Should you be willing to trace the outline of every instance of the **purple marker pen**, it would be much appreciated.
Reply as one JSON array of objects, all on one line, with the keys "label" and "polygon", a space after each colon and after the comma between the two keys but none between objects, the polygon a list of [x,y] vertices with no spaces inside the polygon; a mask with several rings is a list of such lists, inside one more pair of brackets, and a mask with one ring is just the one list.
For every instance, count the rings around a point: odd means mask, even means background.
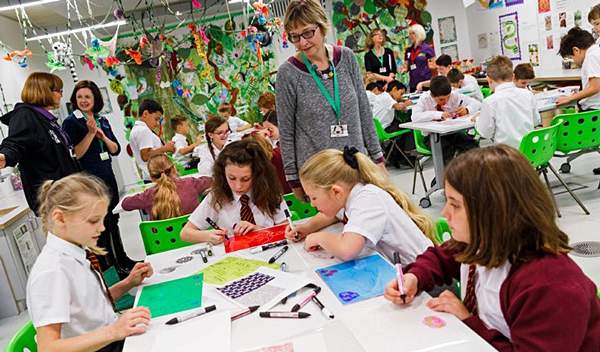
[{"label": "purple marker pen", "polygon": [[395,267],[396,267],[398,285],[401,296],[403,303],[406,303],[406,293],[405,289],[403,285],[403,275],[401,263],[399,254],[398,252],[394,252],[393,254]]}]

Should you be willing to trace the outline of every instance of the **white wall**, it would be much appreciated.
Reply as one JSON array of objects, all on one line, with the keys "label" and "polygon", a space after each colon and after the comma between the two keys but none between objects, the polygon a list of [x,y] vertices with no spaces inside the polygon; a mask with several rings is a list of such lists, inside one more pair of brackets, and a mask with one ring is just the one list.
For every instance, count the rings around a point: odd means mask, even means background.
[{"label": "white wall", "polygon": [[436,56],[441,55],[441,48],[439,32],[438,19],[443,17],[454,16],[456,29],[459,59],[464,59],[471,58],[472,54],[469,28],[467,19],[467,15],[463,4],[463,0],[429,0],[426,10],[432,14],[432,25],[434,32],[434,41]]}]

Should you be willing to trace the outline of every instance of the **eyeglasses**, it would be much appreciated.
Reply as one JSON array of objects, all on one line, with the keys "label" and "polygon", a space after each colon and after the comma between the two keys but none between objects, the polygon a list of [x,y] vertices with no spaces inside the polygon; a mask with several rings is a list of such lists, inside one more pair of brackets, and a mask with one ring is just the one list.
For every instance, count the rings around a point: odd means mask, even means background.
[{"label": "eyeglasses", "polygon": [[313,38],[316,31],[316,30],[320,27],[316,26],[311,29],[308,29],[299,34],[293,33],[288,33],[288,38],[290,42],[295,43],[299,42],[301,37],[308,40],[309,39]]},{"label": "eyeglasses", "polygon": [[230,130],[228,129],[220,131],[216,130],[213,133],[213,134],[222,136],[228,134],[229,134]]}]

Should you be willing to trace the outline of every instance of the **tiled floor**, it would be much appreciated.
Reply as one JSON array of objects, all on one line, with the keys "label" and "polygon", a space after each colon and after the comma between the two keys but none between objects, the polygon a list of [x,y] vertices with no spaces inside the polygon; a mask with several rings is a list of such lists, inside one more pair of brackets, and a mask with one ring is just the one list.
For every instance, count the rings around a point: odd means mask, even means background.
[{"label": "tiled floor", "polygon": [[[588,154],[579,158],[572,163],[572,170],[570,174],[563,175],[566,182],[580,184],[588,187],[576,192],[590,211],[592,215],[585,215],[574,200],[566,192],[557,196],[557,201],[562,213],[559,223],[561,227],[570,237],[572,243],[588,240],[600,241],[600,190],[597,190],[600,177],[592,175],[592,168],[600,166],[600,157],[596,154]],[[138,228],[140,218],[137,212],[122,213],[120,224],[126,250],[133,259],[141,260],[145,256]],[[29,318],[25,312],[16,317],[0,320],[0,349],[3,350],[10,338]],[[572,257],[582,267],[584,271],[596,284],[600,286],[600,257],[592,258]],[[395,184],[401,189],[410,193],[412,186],[412,170],[399,170],[391,168],[390,173]],[[433,205],[426,210],[432,217],[437,218],[442,208],[444,199],[441,192],[437,192],[431,198]],[[433,170],[430,164],[427,164],[424,173],[427,185],[433,177]],[[417,203],[423,194],[422,186],[418,182],[414,199]],[[553,165],[558,168],[563,160],[555,158]],[[556,188],[554,192],[561,192],[562,188]],[[558,182],[551,176],[551,183]]]}]

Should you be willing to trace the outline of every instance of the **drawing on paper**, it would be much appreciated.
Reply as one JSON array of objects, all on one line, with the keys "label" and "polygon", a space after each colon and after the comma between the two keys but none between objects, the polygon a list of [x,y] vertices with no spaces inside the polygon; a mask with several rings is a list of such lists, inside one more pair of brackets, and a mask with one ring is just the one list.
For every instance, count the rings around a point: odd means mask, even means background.
[{"label": "drawing on paper", "polygon": [[500,38],[502,54],[513,60],[521,60],[521,52],[519,38],[519,33],[518,18],[517,11],[499,16],[500,34]]}]

